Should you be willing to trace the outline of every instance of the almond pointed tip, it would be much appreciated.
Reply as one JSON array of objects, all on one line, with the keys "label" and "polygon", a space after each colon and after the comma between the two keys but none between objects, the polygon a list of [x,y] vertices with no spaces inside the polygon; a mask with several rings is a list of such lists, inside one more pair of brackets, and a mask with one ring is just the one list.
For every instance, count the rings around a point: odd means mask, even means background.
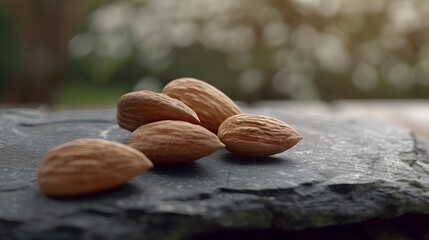
[{"label": "almond pointed tip", "polygon": [[294,138],[297,144],[299,142],[303,139],[303,136],[298,133],[297,132],[295,137],[294,135]]},{"label": "almond pointed tip", "polygon": [[225,148],[225,144],[219,140],[218,139],[216,147],[219,149]]},{"label": "almond pointed tip", "polygon": [[194,119],[196,124],[200,125],[201,123],[200,119],[199,118],[195,112],[192,116]]},{"label": "almond pointed tip", "polygon": [[148,159],[147,163],[146,161],[147,165],[147,169],[151,169],[155,166],[154,165],[152,161]]}]

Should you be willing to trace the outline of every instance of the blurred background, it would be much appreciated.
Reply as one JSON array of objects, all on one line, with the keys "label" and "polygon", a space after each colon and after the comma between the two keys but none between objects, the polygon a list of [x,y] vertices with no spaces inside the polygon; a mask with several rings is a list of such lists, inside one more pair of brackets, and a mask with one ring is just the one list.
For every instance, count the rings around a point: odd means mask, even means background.
[{"label": "blurred background", "polygon": [[257,101],[279,99],[331,101],[341,99],[429,99],[429,1],[421,0],[257,0],[97,0],[88,1],[74,0],[1,0],[0,6],[0,104],[46,104],[57,107],[113,106],[120,95],[130,91],[142,89],[160,91],[165,84],[176,78],[188,76],[198,78],[214,85],[236,100],[252,103]]}]

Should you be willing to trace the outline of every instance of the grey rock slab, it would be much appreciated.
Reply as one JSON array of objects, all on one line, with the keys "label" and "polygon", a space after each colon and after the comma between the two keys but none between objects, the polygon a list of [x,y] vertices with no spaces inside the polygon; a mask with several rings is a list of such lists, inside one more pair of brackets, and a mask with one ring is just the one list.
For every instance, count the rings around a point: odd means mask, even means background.
[{"label": "grey rock slab", "polygon": [[293,148],[271,157],[255,159],[234,156],[224,149],[190,164],[171,166],[157,166],[149,172],[140,175],[119,188],[87,196],[64,198],[51,198],[44,195],[38,189],[36,171],[42,157],[52,147],[79,138],[93,137],[125,142],[130,133],[117,127],[115,110],[64,111],[44,114],[27,109],[12,109],[0,111],[0,235],[8,239],[189,239],[199,234],[228,229],[300,229],[352,223],[376,217],[392,217],[407,213],[429,213],[429,162],[427,156],[409,130],[377,120],[325,114],[295,113],[279,109],[260,108],[244,108],[244,112],[264,114],[286,121],[300,132],[305,138]]}]

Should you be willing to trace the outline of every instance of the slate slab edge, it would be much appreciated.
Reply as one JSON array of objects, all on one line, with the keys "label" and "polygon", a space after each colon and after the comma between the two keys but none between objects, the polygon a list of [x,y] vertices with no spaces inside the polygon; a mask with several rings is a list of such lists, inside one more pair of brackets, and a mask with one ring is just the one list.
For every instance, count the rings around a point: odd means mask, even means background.
[{"label": "slate slab edge", "polygon": [[[85,208],[80,208],[56,219],[7,219],[0,214],[0,234],[11,239],[35,239],[39,238],[88,239],[94,238],[107,239],[115,239],[119,237],[127,239],[138,239],[142,237],[149,239],[185,239],[199,233],[204,233],[221,229],[253,228],[300,229],[350,223],[376,217],[392,217],[407,213],[429,213],[429,186],[427,181],[429,169],[427,153],[416,139],[412,151],[403,152],[400,158],[419,173],[422,180],[410,180],[392,181],[376,179],[367,179],[352,183],[346,179],[324,182],[317,181],[294,187],[257,190],[227,188],[223,187],[210,192],[193,195],[182,198],[164,199],[162,203],[151,203],[143,207],[118,204],[109,208],[99,208],[92,204]],[[20,191],[30,187],[30,194],[40,194],[34,186],[34,175],[28,185],[4,190],[6,192]],[[40,115],[25,110],[14,112],[10,112],[24,118],[36,118]],[[337,207],[343,209],[340,213],[328,207],[335,201]],[[133,191],[130,185],[116,191]],[[100,230],[100,224],[111,229],[105,232]],[[88,198],[98,199],[109,192]],[[164,206],[173,206],[175,211],[170,211]],[[196,223],[200,228],[193,228]],[[301,210],[299,206],[306,206]]]}]

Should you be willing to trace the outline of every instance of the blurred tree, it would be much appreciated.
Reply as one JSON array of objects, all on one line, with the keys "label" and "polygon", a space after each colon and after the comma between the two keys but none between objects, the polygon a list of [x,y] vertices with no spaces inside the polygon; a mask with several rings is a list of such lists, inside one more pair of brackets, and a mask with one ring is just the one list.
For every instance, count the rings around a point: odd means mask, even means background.
[{"label": "blurred tree", "polygon": [[64,79],[66,62],[67,45],[75,31],[81,15],[80,0],[40,0],[36,1],[16,0],[3,0],[3,5],[16,27],[20,43],[20,63],[18,72],[7,84],[7,86],[1,90],[8,91],[4,93],[7,102],[13,102],[49,103],[52,101],[54,92],[58,89]]},{"label": "blurred tree", "polygon": [[160,86],[174,78],[184,76],[193,76],[214,84],[234,98],[250,102],[263,99],[332,100],[344,98],[385,98],[428,97],[429,87],[429,27],[423,23],[429,19],[429,2],[417,0],[374,1],[370,0],[271,0],[267,1],[249,0],[116,0],[99,7],[88,17],[87,30],[76,35],[71,41],[70,50],[77,63],[87,76],[82,79],[93,79],[99,82],[138,82],[138,86]]},{"label": "blurred tree", "polygon": [[[10,78],[13,73],[16,72],[16,68],[18,60],[17,58],[18,52],[18,40],[13,27],[11,26],[11,22],[9,18],[4,11],[4,9],[0,7],[0,51],[1,55],[0,60],[0,89],[4,89],[6,80]],[[0,102],[3,98],[2,92],[0,92]]]},{"label": "blurred tree", "polygon": [[[169,81],[178,77],[189,76],[199,78],[220,88],[233,98],[251,102],[264,99],[331,100],[346,98],[427,98],[429,91],[429,27],[423,23],[429,20],[429,1],[413,0],[272,0],[266,1],[248,0],[97,0],[76,2],[72,0],[56,1],[43,0],[26,4],[21,1],[4,0],[7,10],[13,18],[21,40],[21,72],[10,84],[8,98],[17,101],[36,101],[36,94],[38,101],[52,101],[52,91],[60,84],[64,70],[65,47],[68,43],[70,58],[65,91],[58,95],[61,103],[67,94],[69,100],[86,90],[89,97],[87,102],[93,102],[106,97],[98,91],[94,92],[87,90],[105,88],[111,95],[109,103],[113,103],[122,92],[145,88],[158,91]],[[79,32],[69,40],[81,12],[84,20]],[[10,75],[11,70],[0,70],[0,77]],[[56,59],[48,65],[46,59]]]}]

